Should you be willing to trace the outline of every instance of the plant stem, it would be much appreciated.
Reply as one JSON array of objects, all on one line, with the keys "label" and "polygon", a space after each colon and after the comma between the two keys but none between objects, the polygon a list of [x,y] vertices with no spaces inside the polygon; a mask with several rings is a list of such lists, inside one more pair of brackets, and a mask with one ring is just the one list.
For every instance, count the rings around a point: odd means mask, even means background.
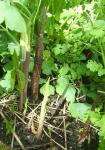
[{"label": "plant stem", "polygon": [[43,8],[42,17],[41,25],[39,35],[38,33],[38,37],[36,45],[35,56],[34,67],[32,76],[31,87],[31,95],[33,102],[34,104],[35,102],[38,98],[38,92],[39,84],[41,69],[42,66],[43,52],[44,47],[43,42],[44,29],[45,25],[46,16],[46,12],[45,8]]},{"label": "plant stem", "polygon": [[25,45],[22,46],[21,53],[21,66],[23,73],[24,71],[25,79],[25,85],[23,90],[21,91],[20,92],[20,106],[19,107],[21,112],[23,108],[23,105],[27,97],[27,93],[28,81],[29,68],[30,56],[30,47],[27,33],[23,33],[21,36],[21,40],[23,40]]},{"label": "plant stem", "polygon": [[46,84],[44,97],[41,108],[40,117],[38,129],[37,136],[36,134],[37,139],[41,139],[39,138],[41,137],[43,128],[44,122],[46,111],[46,106],[48,101],[49,93],[49,78]]}]

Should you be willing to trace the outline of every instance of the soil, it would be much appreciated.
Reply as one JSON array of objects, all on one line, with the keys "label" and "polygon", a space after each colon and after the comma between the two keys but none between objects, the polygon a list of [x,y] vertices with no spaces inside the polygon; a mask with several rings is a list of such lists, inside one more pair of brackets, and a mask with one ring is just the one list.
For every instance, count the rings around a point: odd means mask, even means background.
[{"label": "soil", "polygon": [[[16,119],[16,122],[15,131],[18,136],[18,137],[24,146],[26,150],[98,150],[98,137],[94,130],[95,129],[90,129],[90,131],[87,138],[86,139],[81,145],[79,143],[78,145],[78,140],[80,133],[80,128],[81,130],[84,126],[84,124],[80,121],[73,118],[66,113],[65,114],[62,112],[63,106],[64,108],[65,101],[62,100],[62,103],[60,99],[59,107],[57,101],[57,107],[54,101],[53,100],[53,105],[50,101],[47,110],[42,138],[39,140],[36,139],[35,135],[36,134],[32,132],[32,129],[28,129],[27,125],[30,119],[24,118],[24,120],[27,124],[25,124],[18,118],[16,118],[16,115],[12,114],[11,116],[11,112],[5,113],[6,111],[2,112],[7,115],[6,116],[8,119],[13,118],[13,120]],[[6,144],[6,145],[11,146],[12,136],[12,134],[7,134],[7,131],[5,125],[4,120],[1,116],[0,119],[0,141],[1,141]],[[14,149],[18,150],[22,150],[22,149],[15,138],[13,144]],[[37,120],[34,116],[34,126],[36,122],[36,127],[37,125]],[[37,111],[37,115],[40,111],[40,107]],[[21,116],[20,114],[20,118],[22,118]]]},{"label": "soil", "polygon": [[[51,138],[54,140],[52,140],[44,135],[43,134],[43,138],[39,141],[36,139],[34,134],[33,134],[29,131],[23,126],[21,124],[20,128],[18,125],[17,129],[18,131],[17,133],[21,140],[23,144],[26,148],[26,150],[51,150],[51,149],[53,146],[53,149],[52,150],[60,150],[64,149],[60,147],[62,146],[65,147],[65,143],[64,132],[56,130],[57,134],[52,133]],[[97,150],[98,148],[98,146],[97,137],[91,139],[90,142],[88,140],[84,140],[86,141],[81,145],[78,145],[79,128],[82,126],[80,122],[73,119],[72,119],[67,128],[66,134],[67,146],[67,150]],[[1,121],[0,130],[0,140],[7,145],[10,146],[11,142],[11,136],[6,134],[6,132],[5,128],[2,124],[2,122]],[[14,148],[20,150],[22,150],[17,142],[18,141],[14,141]],[[59,144],[57,144],[53,141],[55,141]],[[61,146],[59,146],[60,144]]]}]

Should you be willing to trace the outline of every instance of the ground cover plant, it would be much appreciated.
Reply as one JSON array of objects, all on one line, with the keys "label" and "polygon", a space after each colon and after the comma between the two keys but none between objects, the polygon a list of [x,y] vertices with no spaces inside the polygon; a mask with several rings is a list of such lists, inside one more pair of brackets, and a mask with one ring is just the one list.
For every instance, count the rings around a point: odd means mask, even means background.
[{"label": "ground cover plant", "polygon": [[[1,134],[3,131],[3,136],[1,136],[0,140],[6,144],[11,148],[30,149],[54,149],[74,150],[81,149],[93,149],[91,144],[93,141],[96,150],[104,150],[105,148],[104,141],[105,143],[105,102],[104,98],[105,92],[105,84],[104,86],[105,78],[105,24],[105,2],[102,0],[95,0],[91,1],[87,0],[83,1],[79,0],[78,1],[68,0],[20,0],[0,0],[0,104]],[[6,143],[6,138],[8,142]]]}]

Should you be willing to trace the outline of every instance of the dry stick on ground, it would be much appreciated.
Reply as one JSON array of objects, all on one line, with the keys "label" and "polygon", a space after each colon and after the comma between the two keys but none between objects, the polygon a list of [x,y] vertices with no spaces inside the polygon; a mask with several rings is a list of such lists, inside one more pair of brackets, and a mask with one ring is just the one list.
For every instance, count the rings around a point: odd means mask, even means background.
[{"label": "dry stick on ground", "polygon": [[[65,144],[65,149],[67,150],[67,139],[66,126],[66,117],[64,115],[63,119],[64,125],[64,132]],[[66,105],[64,105],[63,114],[67,113],[66,112]]]},{"label": "dry stick on ground", "polygon": [[[22,150],[25,150],[25,148],[20,139],[14,130],[13,132],[12,130],[12,133],[16,140],[20,146]],[[7,120],[6,117],[3,112],[0,112],[0,116],[1,115],[3,119]]]},{"label": "dry stick on ground", "polygon": [[40,29],[40,32],[39,32],[36,44],[35,56],[35,60],[33,72],[32,76],[31,87],[31,95],[33,102],[34,103],[36,102],[34,101],[38,99],[38,91],[40,76],[42,64],[43,54],[44,45],[43,44],[43,40],[44,30],[46,18],[46,11],[44,7],[42,14],[42,17]]},{"label": "dry stick on ground", "polygon": [[48,138],[49,137],[51,140],[51,141],[61,148],[63,149],[61,150],[68,150],[60,144],[56,142],[53,138],[51,138],[49,134],[44,130],[44,132]]}]

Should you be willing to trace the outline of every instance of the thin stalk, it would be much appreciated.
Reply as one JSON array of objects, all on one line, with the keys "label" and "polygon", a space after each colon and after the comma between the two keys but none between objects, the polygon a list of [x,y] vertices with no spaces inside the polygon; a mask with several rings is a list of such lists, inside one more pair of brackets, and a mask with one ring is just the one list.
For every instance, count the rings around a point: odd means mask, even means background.
[{"label": "thin stalk", "polygon": [[[21,4],[19,5],[23,7],[22,8],[26,11],[30,18],[31,15],[31,12],[29,11],[25,5],[20,2],[17,4]],[[15,1],[14,3],[16,3]]]},{"label": "thin stalk", "polygon": [[98,42],[101,52],[103,63],[105,68],[105,53],[103,48],[101,44],[101,41],[99,39]]},{"label": "thin stalk", "polygon": [[24,103],[25,103],[27,97],[27,93],[28,81],[29,68],[30,58],[30,43],[29,45],[30,42],[29,41],[30,37],[29,39],[30,33],[28,36],[27,31],[26,33],[22,33],[21,36],[20,44],[21,42],[23,44],[21,48],[21,66],[23,73],[24,71],[25,79],[25,85],[23,90],[21,91],[20,92],[20,107],[19,105],[20,111],[22,111]]},{"label": "thin stalk", "polygon": [[96,92],[103,94],[105,94],[105,91],[101,91],[99,90]]},{"label": "thin stalk", "polygon": [[[63,119],[64,125],[64,133],[65,145],[65,149],[67,150],[67,139],[66,126],[66,120],[64,115]],[[63,114],[67,113],[66,112],[66,105],[64,105]]]},{"label": "thin stalk", "polygon": [[39,121],[38,131],[36,136],[38,140],[39,138],[40,140],[40,138],[42,134],[44,122],[46,113],[46,108],[48,100],[49,94],[49,78],[46,84],[44,97],[41,108],[40,116]]},{"label": "thin stalk", "polygon": [[37,15],[39,11],[42,1],[43,0],[40,0],[38,6],[35,16],[33,20],[33,24],[35,24]]}]

